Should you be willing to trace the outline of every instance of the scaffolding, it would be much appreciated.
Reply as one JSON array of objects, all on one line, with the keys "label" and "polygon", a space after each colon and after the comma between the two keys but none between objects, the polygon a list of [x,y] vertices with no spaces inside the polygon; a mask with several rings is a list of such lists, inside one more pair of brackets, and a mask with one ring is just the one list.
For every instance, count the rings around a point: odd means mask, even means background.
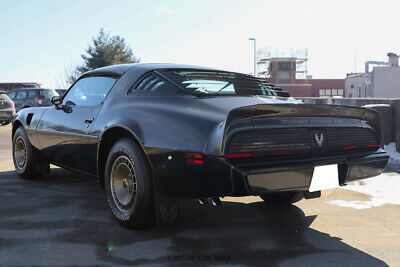
[{"label": "scaffolding", "polygon": [[292,47],[287,49],[279,48],[263,47],[257,50],[257,76],[270,79],[274,75],[273,72],[272,62],[292,62],[291,72],[293,72],[291,75],[296,79],[308,79],[308,48],[304,48],[296,49]]}]

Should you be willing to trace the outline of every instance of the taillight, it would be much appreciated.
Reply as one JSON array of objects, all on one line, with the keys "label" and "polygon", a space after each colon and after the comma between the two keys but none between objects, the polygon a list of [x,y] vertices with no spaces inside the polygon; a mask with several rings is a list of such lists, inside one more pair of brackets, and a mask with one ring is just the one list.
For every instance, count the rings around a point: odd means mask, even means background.
[{"label": "taillight", "polygon": [[286,155],[290,155],[298,153],[301,153],[301,151],[270,151],[272,152],[260,153],[251,153],[233,154],[229,154],[225,156],[228,158],[242,158],[258,156],[273,156]]},{"label": "taillight", "polygon": [[202,155],[200,154],[186,153],[185,158],[186,158],[185,162],[189,164],[203,165],[204,163]]},{"label": "taillight", "polygon": [[[244,158],[260,156],[272,156],[289,155],[293,155],[303,153],[318,153],[322,151],[317,150],[305,151],[297,150],[295,151],[273,151],[261,153],[249,153],[227,154],[226,157],[231,159],[238,158]],[[336,147],[330,150],[326,150],[325,152],[343,150],[363,149],[370,148],[378,148],[381,146],[378,144],[368,144],[366,145],[352,145],[348,146]]]},{"label": "taillight", "polygon": [[12,106],[14,105],[14,102],[12,101],[7,102]]},{"label": "taillight", "polygon": [[37,104],[42,105],[42,98],[35,98],[36,103],[39,103]]},{"label": "taillight", "polygon": [[345,146],[343,147],[340,148],[344,150],[352,149],[356,149],[358,147],[356,146]]},{"label": "taillight", "polygon": [[380,146],[377,144],[370,144],[365,146],[368,148],[375,148],[373,147],[377,148]]},{"label": "taillight", "polygon": [[227,158],[232,158],[247,157],[251,157],[251,154],[249,153],[244,153],[242,154],[229,154],[228,153]]}]

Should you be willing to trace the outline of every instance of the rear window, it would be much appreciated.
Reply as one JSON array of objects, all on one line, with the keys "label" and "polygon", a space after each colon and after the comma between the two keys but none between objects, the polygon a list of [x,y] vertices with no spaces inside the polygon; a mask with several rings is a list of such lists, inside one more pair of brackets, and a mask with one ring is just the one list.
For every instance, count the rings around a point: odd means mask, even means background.
[{"label": "rear window", "polygon": [[46,99],[50,99],[54,96],[58,96],[59,95],[55,90],[51,89],[47,89],[45,90],[40,90],[41,96],[41,97]]},{"label": "rear window", "polygon": [[10,99],[14,99],[16,95],[17,92],[16,91],[12,91],[7,94]]},{"label": "rear window", "polygon": [[175,83],[183,90],[187,93],[197,95],[236,95],[240,96],[249,95],[264,95],[289,97],[289,94],[262,79],[252,76],[243,74],[220,71],[196,70],[172,70],[166,70],[161,72]]}]

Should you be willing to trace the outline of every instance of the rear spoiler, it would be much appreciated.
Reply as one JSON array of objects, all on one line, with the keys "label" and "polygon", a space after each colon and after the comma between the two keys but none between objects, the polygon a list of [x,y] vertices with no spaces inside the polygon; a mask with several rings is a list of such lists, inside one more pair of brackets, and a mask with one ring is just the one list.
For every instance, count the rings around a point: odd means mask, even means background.
[{"label": "rear spoiler", "polygon": [[373,110],[364,108],[334,105],[312,104],[301,104],[303,103],[295,104],[291,103],[289,104],[260,104],[241,107],[231,110],[227,117],[226,126],[235,121],[246,120],[255,118],[282,117],[329,117],[350,118],[363,120],[368,122],[376,129],[378,134],[380,132],[379,121],[379,117],[377,112]]}]

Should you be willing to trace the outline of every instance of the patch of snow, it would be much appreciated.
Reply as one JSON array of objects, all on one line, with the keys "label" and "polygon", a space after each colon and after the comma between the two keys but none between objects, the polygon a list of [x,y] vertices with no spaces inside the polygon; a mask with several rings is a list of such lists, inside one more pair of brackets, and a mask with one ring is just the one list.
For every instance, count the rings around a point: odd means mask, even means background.
[{"label": "patch of snow", "polygon": [[369,201],[354,201],[336,200],[331,200],[333,201],[328,201],[327,203],[339,206],[346,207],[350,207],[356,209],[365,209],[375,207],[377,207],[373,205],[376,204]]},{"label": "patch of snow", "polygon": [[347,207],[351,207],[357,209],[364,209],[368,208],[377,207],[386,204],[395,204],[400,205],[400,175],[394,175],[382,174],[382,175],[364,180],[354,182],[342,188],[342,189],[354,191],[365,194],[370,196],[371,199],[367,201],[351,201],[337,200],[327,201],[327,203],[340,206]]},{"label": "patch of snow", "polygon": [[384,146],[384,149],[390,157],[390,159],[387,168],[393,170],[399,170],[400,168],[400,153],[396,151],[396,145],[395,143],[391,143],[388,145]]}]

